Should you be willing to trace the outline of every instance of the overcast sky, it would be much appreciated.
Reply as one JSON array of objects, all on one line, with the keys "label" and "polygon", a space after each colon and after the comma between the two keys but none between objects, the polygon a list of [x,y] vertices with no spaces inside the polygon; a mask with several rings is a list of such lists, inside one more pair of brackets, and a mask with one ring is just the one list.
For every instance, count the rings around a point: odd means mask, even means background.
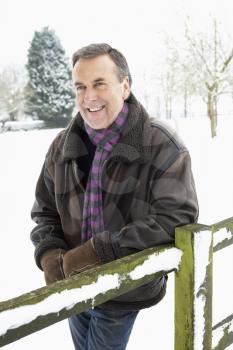
[{"label": "overcast sky", "polygon": [[121,50],[128,59],[132,72],[143,69],[153,54],[161,55],[161,36],[166,30],[170,35],[178,37],[182,35],[184,14],[189,13],[197,27],[204,30],[207,25],[206,17],[211,13],[219,18],[229,32],[233,32],[232,15],[232,0],[146,0],[141,1],[135,0],[119,0],[115,1],[107,0],[82,0],[0,0],[0,67],[9,64],[21,65],[27,62],[27,51],[35,30],[40,30],[43,26],[48,26],[54,30],[61,40],[63,46],[69,58],[79,48],[92,42],[107,42]]}]

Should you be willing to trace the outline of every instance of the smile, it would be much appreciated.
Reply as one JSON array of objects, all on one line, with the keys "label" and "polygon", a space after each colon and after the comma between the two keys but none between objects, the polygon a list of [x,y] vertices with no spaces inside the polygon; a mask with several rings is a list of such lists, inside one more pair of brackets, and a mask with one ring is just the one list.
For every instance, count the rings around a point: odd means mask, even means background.
[{"label": "smile", "polygon": [[106,106],[101,106],[99,107],[93,108],[87,107],[86,109],[90,112],[97,112],[103,110],[103,108]]}]

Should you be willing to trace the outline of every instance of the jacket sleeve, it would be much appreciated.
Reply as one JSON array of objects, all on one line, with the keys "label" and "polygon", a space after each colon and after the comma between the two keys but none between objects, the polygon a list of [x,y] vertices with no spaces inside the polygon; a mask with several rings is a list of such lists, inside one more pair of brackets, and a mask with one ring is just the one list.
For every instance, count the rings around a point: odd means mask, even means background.
[{"label": "jacket sleeve", "polygon": [[169,164],[165,171],[158,176],[151,179],[150,184],[150,196],[149,205],[145,203],[149,208],[146,216],[144,220],[136,220],[126,225],[118,232],[113,232],[105,231],[93,237],[93,242],[98,255],[103,262],[107,262],[142,250],[151,247],[174,242],[175,228],[187,224],[196,222],[198,217],[198,205],[194,182],[191,167],[190,157],[188,151],[181,151]]},{"label": "jacket sleeve", "polygon": [[42,269],[40,263],[40,259],[43,253],[49,249],[60,248],[67,250],[68,246],[64,238],[63,232],[59,215],[58,211],[57,211],[54,193],[54,183],[52,178],[48,171],[47,156],[37,183],[36,190],[36,198],[31,212],[31,216],[33,220],[37,225],[33,229],[30,236],[33,243],[35,247],[35,254],[34,254],[36,262],[39,268]]}]

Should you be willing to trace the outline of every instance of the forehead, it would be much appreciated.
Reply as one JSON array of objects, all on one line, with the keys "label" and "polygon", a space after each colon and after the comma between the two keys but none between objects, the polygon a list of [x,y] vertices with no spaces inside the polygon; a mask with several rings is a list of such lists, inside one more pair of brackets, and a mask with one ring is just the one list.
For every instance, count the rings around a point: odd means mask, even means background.
[{"label": "forehead", "polygon": [[97,57],[89,59],[83,58],[77,61],[73,69],[73,77],[74,81],[78,81],[82,82],[89,81],[93,81],[97,79],[102,78],[107,80],[110,79],[117,78],[117,68],[115,64],[108,55],[102,55]]}]

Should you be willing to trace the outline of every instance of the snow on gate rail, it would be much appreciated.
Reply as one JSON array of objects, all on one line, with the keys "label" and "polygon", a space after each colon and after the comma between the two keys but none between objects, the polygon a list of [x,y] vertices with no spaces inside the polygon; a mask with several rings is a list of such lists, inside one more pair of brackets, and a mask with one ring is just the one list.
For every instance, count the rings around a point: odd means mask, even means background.
[{"label": "snow on gate rail", "polygon": [[44,287],[10,300],[0,303],[0,347],[10,343],[30,334],[87,309],[98,305],[108,300],[116,297],[151,281],[157,277],[164,275],[177,269],[181,259],[182,252],[173,245],[167,245],[153,248],[149,248],[140,252],[106,264],[72,277],[66,280],[59,281],[49,286]]}]

